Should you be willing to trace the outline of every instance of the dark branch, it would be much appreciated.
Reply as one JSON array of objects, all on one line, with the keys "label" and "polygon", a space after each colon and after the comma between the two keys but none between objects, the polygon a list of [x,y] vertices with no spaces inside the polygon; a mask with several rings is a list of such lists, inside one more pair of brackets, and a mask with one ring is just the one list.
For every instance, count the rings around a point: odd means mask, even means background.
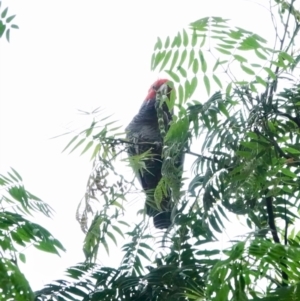
[{"label": "dark branch", "polygon": [[[125,139],[117,138],[119,139],[109,138],[105,138],[105,140],[108,140],[111,145],[127,144],[132,145],[147,145],[155,147],[157,147],[160,142],[133,142]],[[184,153],[188,154],[201,158],[206,159],[204,160],[214,161],[215,159],[198,154],[190,151],[185,151]]]},{"label": "dark branch", "polygon": [[214,161],[214,159],[212,158],[207,157],[196,153],[189,151],[184,152],[187,154],[188,154],[201,158],[206,159],[204,160]]},{"label": "dark branch", "polygon": [[300,129],[300,120],[298,116],[297,117],[293,117],[287,113],[280,112],[279,110],[274,110],[276,114],[280,115],[278,116],[283,116],[287,118],[297,124],[297,125]]},{"label": "dark branch", "polygon": [[[269,226],[271,230],[272,235],[274,242],[280,244],[280,240],[278,234],[275,223],[275,219],[273,209],[273,197],[271,196],[269,196],[265,198],[266,202],[267,212],[268,216],[268,220]],[[285,271],[282,271],[282,286],[286,286],[288,281],[288,276]],[[286,269],[287,267],[285,263],[281,261],[281,265]],[[269,191],[270,190],[266,190],[266,195]]]},{"label": "dark branch", "polygon": [[268,196],[270,197],[266,197],[266,204],[268,216],[268,220],[269,226],[270,227],[274,242],[276,243],[280,243],[280,242],[277,231],[275,224],[275,221],[273,209],[273,200],[272,196]]},{"label": "dark branch", "polygon": [[[107,138],[107,137],[103,140],[106,140],[109,144],[114,145],[124,144],[135,145],[146,145],[158,147],[157,146],[162,143],[160,142],[133,142],[125,139],[117,138],[119,139],[111,138]],[[97,139],[99,137],[94,137],[94,139]]]}]

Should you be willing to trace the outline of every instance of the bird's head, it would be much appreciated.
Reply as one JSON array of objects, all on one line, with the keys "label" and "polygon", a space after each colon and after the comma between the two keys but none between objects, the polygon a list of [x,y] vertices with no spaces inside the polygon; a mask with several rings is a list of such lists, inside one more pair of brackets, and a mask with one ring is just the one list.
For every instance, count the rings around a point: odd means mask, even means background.
[{"label": "bird's head", "polygon": [[168,79],[159,79],[153,83],[148,91],[148,94],[146,98],[145,97],[145,102],[156,99],[156,93],[159,92],[163,92],[165,88],[166,90],[166,94],[169,94],[171,90],[169,86],[167,85]]}]

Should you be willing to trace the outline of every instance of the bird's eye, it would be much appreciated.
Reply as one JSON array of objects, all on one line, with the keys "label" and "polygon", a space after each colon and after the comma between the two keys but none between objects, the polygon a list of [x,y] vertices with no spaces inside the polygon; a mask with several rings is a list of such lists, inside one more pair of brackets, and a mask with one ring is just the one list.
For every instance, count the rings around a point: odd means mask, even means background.
[{"label": "bird's eye", "polygon": [[157,87],[156,86],[152,86],[152,89],[156,91],[157,91]]}]

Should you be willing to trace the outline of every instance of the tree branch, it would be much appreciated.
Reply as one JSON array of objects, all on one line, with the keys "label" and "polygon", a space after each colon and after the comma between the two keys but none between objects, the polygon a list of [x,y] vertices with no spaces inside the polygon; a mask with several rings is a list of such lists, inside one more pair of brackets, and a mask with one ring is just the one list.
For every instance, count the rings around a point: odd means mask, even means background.
[{"label": "tree branch", "polygon": [[[280,239],[279,239],[275,223],[275,221],[273,209],[273,200],[272,196],[268,196],[270,197],[266,197],[266,203],[268,218],[269,227],[270,227],[274,242],[276,243],[280,243]],[[269,192],[268,189],[267,192]]]},{"label": "tree branch", "polygon": [[184,152],[187,154],[191,154],[190,155],[205,159],[205,160],[214,161],[214,159],[209,157],[204,156],[190,151],[189,151]]},{"label": "tree branch", "polygon": [[[265,198],[266,202],[267,212],[268,216],[268,220],[269,226],[271,230],[272,235],[274,242],[280,244],[280,240],[278,234],[275,223],[275,219],[273,209],[273,197],[271,196],[269,196]],[[282,286],[286,286],[288,281],[288,276],[285,271],[282,271]],[[281,261],[281,265],[286,269],[287,267],[285,263]],[[269,191],[267,188],[266,193],[266,195]]]}]

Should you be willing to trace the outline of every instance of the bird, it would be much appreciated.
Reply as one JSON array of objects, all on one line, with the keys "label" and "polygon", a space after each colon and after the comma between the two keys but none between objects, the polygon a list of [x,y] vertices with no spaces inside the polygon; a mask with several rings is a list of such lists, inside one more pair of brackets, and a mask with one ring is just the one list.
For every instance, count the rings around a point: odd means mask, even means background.
[{"label": "bird", "polygon": [[[159,79],[152,84],[145,99],[142,104],[138,112],[133,118],[125,130],[127,140],[129,143],[127,150],[129,157],[138,156],[145,153],[147,155],[143,158],[144,168],[140,169],[135,169],[136,175],[146,195],[146,214],[153,218],[155,228],[162,229],[166,229],[172,224],[171,217],[172,206],[170,191],[167,192],[167,195],[162,194],[159,208],[156,203],[154,196],[154,192],[162,177],[162,161],[163,139],[160,129],[157,112],[157,93],[164,94],[169,97],[172,89],[168,86],[169,79]],[[172,120],[173,112],[169,110],[165,101],[162,105],[163,118],[163,122],[167,131]]]}]

